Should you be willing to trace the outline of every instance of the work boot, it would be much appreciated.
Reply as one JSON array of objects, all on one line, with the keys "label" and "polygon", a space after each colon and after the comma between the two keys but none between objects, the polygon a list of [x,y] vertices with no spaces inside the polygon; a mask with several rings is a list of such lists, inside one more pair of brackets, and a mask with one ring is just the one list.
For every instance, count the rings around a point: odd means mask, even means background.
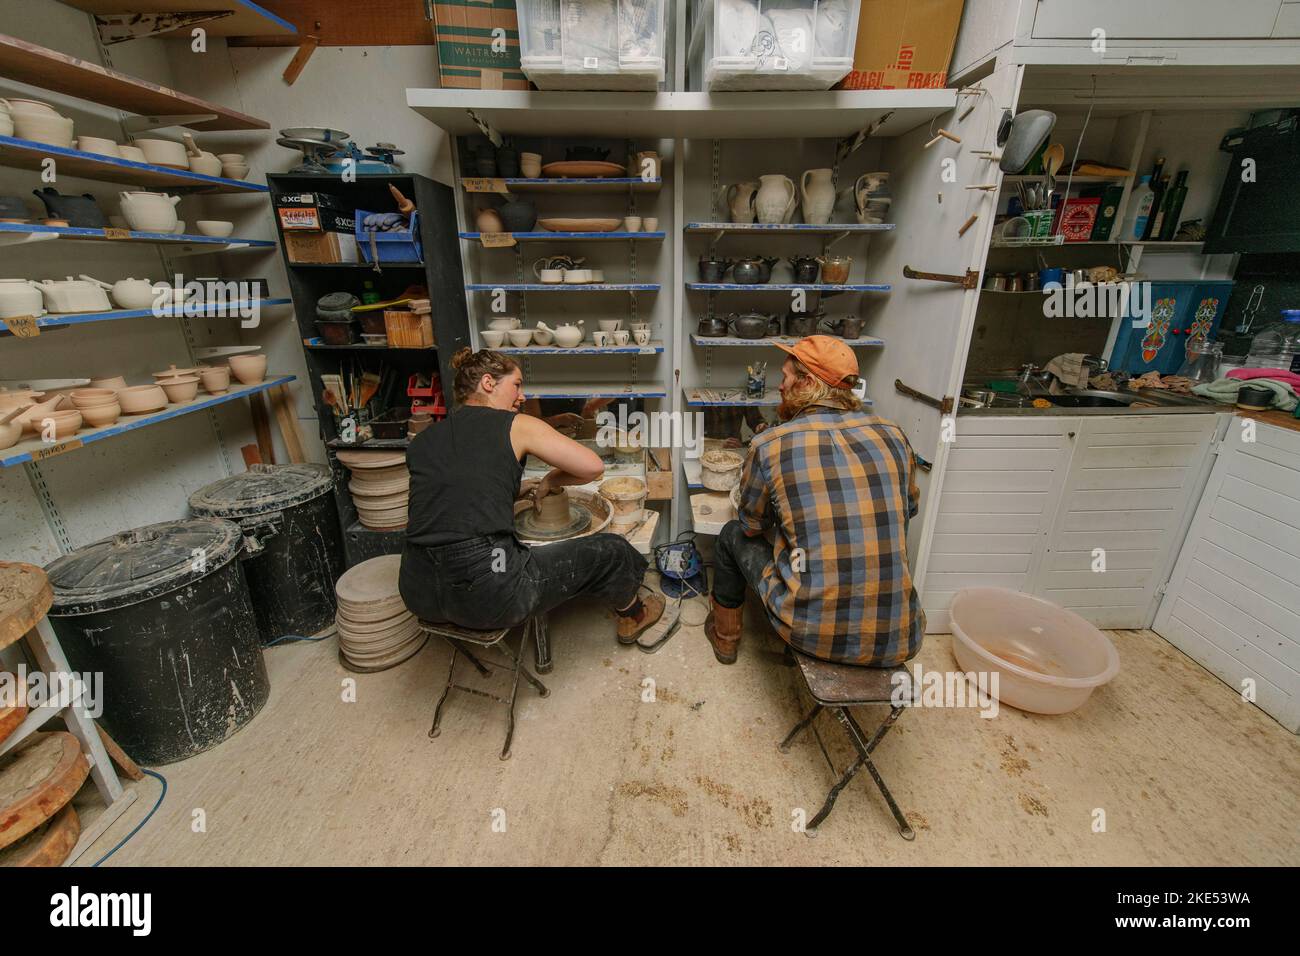
[{"label": "work boot", "polygon": [[618,616],[616,636],[619,643],[627,645],[636,643],[638,636],[659,620],[665,610],[665,598],[657,593],[651,592],[641,598],[642,607],[640,613],[634,616]]},{"label": "work boot", "polygon": [[717,660],[722,664],[732,664],[736,662],[743,621],[743,606],[735,608],[727,608],[721,605],[711,595],[710,599],[711,609],[705,620],[705,632]]}]

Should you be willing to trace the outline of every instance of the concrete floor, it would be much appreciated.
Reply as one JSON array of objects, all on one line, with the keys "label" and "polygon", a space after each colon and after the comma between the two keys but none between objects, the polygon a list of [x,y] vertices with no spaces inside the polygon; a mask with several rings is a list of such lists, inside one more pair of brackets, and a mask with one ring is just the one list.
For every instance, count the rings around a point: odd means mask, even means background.
[{"label": "concrete floor", "polygon": [[[876,763],[918,832],[915,842],[903,841],[867,773],[855,778],[815,840],[791,828],[797,809],[815,814],[833,780],[814,736],[804,735],[785,756],[775,746],[806,708],[795,671],[780,665],[779,643],[762,628],[751,629],[732,668],[715,663],[700,626],[684,626],[657,655],[615,645],[612,618],[594,607],[577,605],[551,616],[556,663],[547,700],[521,688],[513,758],[498,760],[504,721],[499,704],[453,692],[438,740],[427,738],[434,697],[446,672],[449,650],[431,643],[415,659],[382,674],[350,675],[336,662],[334,640],[268,650],[272,690],[268,704],[250,725],[212,751],[161,769],[171,787],[157,815],[106,865],[624,864],[1035,864],[1188,865],[1300,863],[1300,745],[1292,735],[1151,631],[1112,632],[1123,664],[1119,676],[1074,714],[1042,718],[1005,707],[991,720],[973,710],[918,708],[904,713],[876,753]],[[81,861],[92,863],[152,808],[160,787],[146,778],[136,802]],[[930,636],[918,660],[925,669],[955,669],[948,636]],[[832,717],[822,716],[816,726],[840,768],[851,753]],[[357,702],[342,701],[343,680],[356,676]],[[642,701],[644,679],[655,681],[655,702]],[[685,621],[703,621],[699,603],[685,609]],[[1096,809],[1105,810],[1105,832],[1093,832]],[[204,810],[206,832],[193,832],[197,809]],[[879,719],[877,707],[859,714],[863,723]]]}]

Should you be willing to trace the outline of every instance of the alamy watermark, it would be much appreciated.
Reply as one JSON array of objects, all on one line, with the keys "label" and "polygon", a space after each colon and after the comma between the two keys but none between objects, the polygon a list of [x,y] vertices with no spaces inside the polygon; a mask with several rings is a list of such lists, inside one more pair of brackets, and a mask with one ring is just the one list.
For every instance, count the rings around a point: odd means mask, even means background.
[{"label": "alamy watermark", "polygon": [[164,283],[154,286],[153,314],[158,317],[168,316],[238,318],[242,328],[255,328],[260,325],[262,296],[260,283],[236,280],[192,279],[188,281],[180,274],[175,274],[173,284]]},{"label": "alamy watermark", "polygon": [[977,708],[982,718],[988,719],[998,716],[998,696],[1000,685],[1000,673],[996,671],[985,672],[942,671],[925,670],[918,662],[914,674],[903,670],[891,676],[891,705],[896,706],[912,706],[942,708]]},{"label": "alamy watermark", "polygon": [[620,406],[616,413],[606,410],[596,414],[597,429],[596,442],[599,447],[632,446],[658,448],[684,448],[687,458],[697,458],[702,454],[704,439],[704,414],[700,412],[629,412],[625,406]]},{"label": "alamy watermark", "polygon": [[104,675],[100,672],[46,672],[39,669],[29,672],[25,664],[19,664],[15,673],[0,670],[0,707],[10,708],[24,706],[29,710],[46,706],[65,707],[77,704],[91,718],[101,717],[103,710],[102,686]]},{"label": "alamy watermark", "polygon": [[1114,318],[1127,316],[1132,319],[1134,328],[1146,328],[1151,324],[1153,313],[1152,286],[1150,282],[1092,282],[1076,283],[1072,274],[1067,274],[1065,283],[1050,282],[1043,286],[1043,314],[1049,318]]}]

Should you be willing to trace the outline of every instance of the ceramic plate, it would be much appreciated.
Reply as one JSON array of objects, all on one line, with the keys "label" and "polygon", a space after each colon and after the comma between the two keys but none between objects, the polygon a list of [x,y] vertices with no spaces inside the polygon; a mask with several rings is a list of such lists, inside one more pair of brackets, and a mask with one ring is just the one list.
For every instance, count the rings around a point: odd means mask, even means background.
[{"label": "ceramic plate", "polygon": [[625,167],[615,163],[599,161],[564,161],[545,164],[540,171],[547,178],[591,178],[622,177],[626,175]]},{"label": "ceramic plate", "polygon": [[616,231],[623,221],[619,219],[582,219],[560,218],[545,218],[538,220],[537,224],[543,229],[554,232],[595,232],[600,233]]},{"label": "ceramic plate", "polygon": [[260,345],[248,345],[246,346],[203,347],[194,349],[195,358],[200,359],[211,359],[234,355],[253,353],[262,350]]}]

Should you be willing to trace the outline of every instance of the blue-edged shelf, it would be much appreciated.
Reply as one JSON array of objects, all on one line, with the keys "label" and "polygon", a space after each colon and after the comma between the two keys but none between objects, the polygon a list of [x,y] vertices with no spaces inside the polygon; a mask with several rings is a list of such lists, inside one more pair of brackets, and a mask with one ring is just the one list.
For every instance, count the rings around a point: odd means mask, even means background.
[{"label": "blue-edged shelf", "polygon": [[505,283],[474,283],[465,285],[468,291],[481,292],[491,292],[498,289],[516,292],[616,292],[620,291],[635,292],[656,292],[661,288],[659,283],[597,283],[579,284]]},{"label": "blue-edged shelf", "polygon": [[[694,345],[701,347],[757,347],[782,345],[793,346],[802,339],[797,336],[769,336],[757,339],[746,339],[735,336],[713,337],[691,333],[691,339]],[[845,338],[841,340],[850,347],[875,348],[882,347],[886,344],[883,339],[870,336],[861,336],[853,339]]]},{"label": "blue-edged shelf", "polygon": [[[339,270],[357,269],[374,270],[374,264],[369,262],[315,263],[304,263],[288,262],[287,265],[290,269]],[[424,269],[426,264],[422,262],[380,262],[381,269]]]},{"label": "blue-edged shelf", "polygon": [[325,343],[321,338],[316,337],[302,340],[304,347],[311,350],[320,351],[413,351],[432,352],[436,351],[436,346],[419,347],[396,346],[385,344],[369,344],[361,342],[338,345]]},{"label": "blue-edged shelf", "polygon": [[[685,388],[685,400],[687,405],[699,407],[777,407],[781,402],[779,391],[774,388],[767,390],[761,398],[751,398],[745,395],[737,388],[707,388]],[[872,404],[869,398],[862,403],[867,407]],[[705,392],[713,393],[706,396]]]},{"label": "blue-edged shelf", "polygon": [[268,186],[246,181],[207,176],[188,171],[138,162],[6,136],[0,136],[0,165],[41,171],[44,160],[53,157],[59,175],[113,183],[135,185],[145,187],[209,193],[269,192]]},{"label": "blue-edged shelf", "polygon": [[572,348],[532,345],[521,347],[506,346],[493,350],[505,354],[525,356],[544,355],[553,355],[575,357],[594,357],[616,355],[643,355],[664,353],[665,349],[663,342],[652,342],[644,346],[633,344],[622,346],[608,346],[600,347],[590,344],[585,344]]},{"label": "blue-edged shelf", "polygon": [[526,381],[524,390],[526,399],[653,398],[666,398],[668,393],[665,386],[652,382],[641,385],[612,383],[567,384],[543,384]]},{"label": "blue-edged shelf", "polygon": [[[169,309],[155,313],[152,309],[126,310],[92,313],[50,314],[36,318],[37,328],[44,328],[81,325],[90,323],[123,319],[152,317],[161,318],[171,318],[186,317],[186,307],[177,310]],[[204,310],[191,317],[209,317],[219,315],[222,311],[234,314],[253,303],[247,301],[231,303],[215,303],[205,306]],[[259,307],[289,305],[293,301],[288,298],[269,298],[259,300]],[[5,320],[0,319],[0,325]]]},{"label": "blue-edged shelf", "polygon": [[[502,184],[508,192],[525,193],[529,192],[540,193],[552,192],[561,193],[624,193],[628,191],[639,192],[659,192],[662,186],[662,178],[646,180],[636,177],[582,178],[510,178],[488,177],[492,182]],[[464,177],[461,183],[481,183],[484,179],[477,177]],[[480,192],[484,190],[476,188],[470,191]]]},{"label": "blue-edged shelf", "polygon": [[812,292],[888,292],[893,287],[889,284],[787,284],[783,283],[753,284],[688,282],[685,287],[691,291],[718,292],[753,292],[776,291],[787,292],[801,290]]},{"label": "blue-edged shelf", "polygon": [[[667,235],[665,231],[648,232],[561,232],[543,231],[541,232],[519,232],[509,234],[518,242],[563,241],[663,241]],[[461,232],[459,237],[465,240],[476,241],[480,240],[484,234],[479,232]]]},{"label": "blue-edged shelf", "polygon": [[273,249],[277,244],[271,240],[258,240],[233,237],[219,238],[189,234],[156,233],[131,231],[123,238],[109,237],[103,228],[71,227],[58,227],[34,224],[0,223],[0,245],[5,245],[8,238],[25,235],[42,236],[51,235],[60,239],[84,241],[122,242],[174,246],[212,246],[214,252],[232,251],[240,249],[257,248]]},{"label": "blue-edged shelf", "polygon": [[704,222],[688,222],[684,228],[686,233],[756,233],[779,234],[806,234],[877,233],[893,231],[897,224],[889,223],[870,224],[846,223],[824,224],[783,224]]},{"label": "blue-edged shelf", "polygon": [[114,424],[97,428],[85,429],[66,439],[52,443],[43,442],[39,437],[21,442],[0,453],[0,467],[8,467],[59,455],[93,443],[194,412],[218,406],[296,380],[294,375],[282,375],[269,378],[257,385],[235,386],[225,395],[201,395],[189,402],[167,406],[164,410],[151,414],[122,417]]},{"label": "blue-edged shelf", "polygon": [[[92,14],[107,15],[128,13],[137,14],[222,13],[227,15],[199,23],[210,36],[230,37],[295,36],[299,32],[293,24],[250,0],[130,0],[123,2],[116,0],[62,0],[68,5]],[[157,35],[161,37],[189,40],[190,32],[187,27]]]}]

